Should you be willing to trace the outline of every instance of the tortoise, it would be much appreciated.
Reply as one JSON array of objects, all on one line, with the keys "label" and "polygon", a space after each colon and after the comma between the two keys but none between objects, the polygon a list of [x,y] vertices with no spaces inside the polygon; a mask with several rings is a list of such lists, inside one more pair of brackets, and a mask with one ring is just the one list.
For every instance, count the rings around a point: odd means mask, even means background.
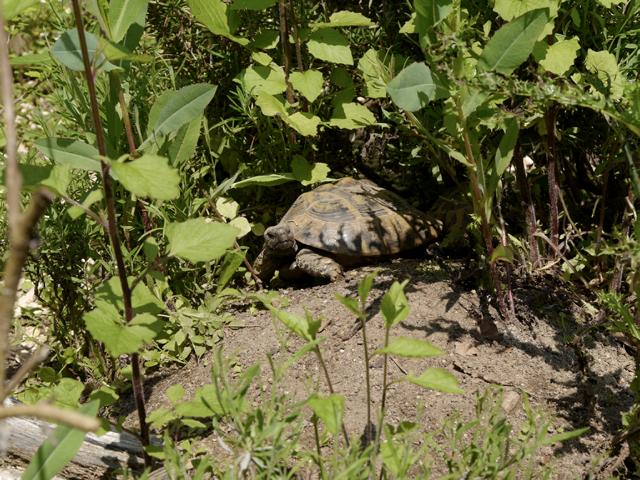
[{"label": "tortoise", "polygon": [[278,269],[280,278],[288,281],[309,276],[326,281],[334,281],[343,276],[343,268],[369,263],[378,258],[393,256],[403,251],[414,249],[436,239],[441,227],[440,223],[431,219],[398,196],[368,180],[361,180],[345,177],[332,184],[325,184],[299,196],[278,224],[265,230],[264,248],[255,261],[254,270],[263,281],[269,281]]}]

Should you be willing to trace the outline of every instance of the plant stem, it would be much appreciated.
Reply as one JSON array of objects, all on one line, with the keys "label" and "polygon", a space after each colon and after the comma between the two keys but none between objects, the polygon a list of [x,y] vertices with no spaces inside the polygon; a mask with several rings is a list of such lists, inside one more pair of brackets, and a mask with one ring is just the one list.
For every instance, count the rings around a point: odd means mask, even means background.
[{"label": "plant stem", "polygon": [[550,224],[552,252],[551,253],[553,259],[557,258],[559,235],[558,204],[558,193],[559,187],[557,181],[557,160],[555,134],[555,128],[557,107],[553,105],[546,110],[545,119],[547,134],[547,168],[549,196]]},{"label": "plant stem", "polygon": [[[112,182],[109,172],[110,168],[108,163],[102,158],[101,163],[101,172],[107,210],[108,232],[114,253],[123,297],[125,321],[130,322],[133,317],[133,311],[131,299],[131,290],[129,285],[121,246],[118,231]],[[92,120],[94,125],[99,154],[106,158],[106,143],[100,117],[95,83],[92,69],[89,59],[85,33],[81,15],[79,0],[72,0],[73,8],[84,67],[85,76],[89,93]],[[146,413],[141,369],[138,353],[133,353],[131,357],[133,391],[140,425],[141,440],[144,446],[149,446],[149,432],[146,420]],[[145,463],[148,467],[151,462],[150,458],[145,454]]]},{"label": "plant stem", "polygon": [[366,323],[367,323],[365,306],[362,301],[360,304],[360,313],[358,316],[360,320],[362,328],[362,333],[364,354],[365,372],[366,393],[367,423],[365,429],[365,446],[369,444],[372,435],[371,428],[372,424],[371,419],[371,387],[369,367],[369,356],[366,329]]},{"label": "plant stem", "polygon": [[524,162],[524,158],[522,154],[520,143],[518,142],[514,151],[513,161],[515,165],[516,177],[522,199],[522,203],[525,213],[527,232],[529,239],[529,252],[531,264],[535,267],[539,264],[540,257],[536,232],[537,224],[535,208],[532,200],[531,193],[526,174]]},{"label": "plant stem", "polygon": [[59,424],[64,424],[85,431],[96,431],[100,426],[100,420],[96,418],[85,415],[72,410],[63,409],[43,402],[32,405],[21,404],[8,407],[0,407],[0,419],[18,416],[24,416],[33,417]]},{"label": "plant stem", "polygon": [[[314,349],[314,351],[323,370],[327,384],[330,394],[334,394],[334,390],[332,384],[326,365],[321,353],[320,349],[317,345]],[[344,422],[341,423],[342,431],[347,447],[351,446],[350,445],[349,437],[345,427]]]}]

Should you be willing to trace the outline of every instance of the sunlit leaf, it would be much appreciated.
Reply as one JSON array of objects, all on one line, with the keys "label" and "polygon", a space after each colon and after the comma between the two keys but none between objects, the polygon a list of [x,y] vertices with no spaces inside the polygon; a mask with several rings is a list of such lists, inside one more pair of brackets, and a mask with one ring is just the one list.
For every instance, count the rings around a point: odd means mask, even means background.
[{"label": "sunlit leaf", "polygon": [[330,169],[326,163],[317,163],[311,164],[303,157],[299,155],[295,155],[291,164],[293,176],[304,185],[309,185],[321,182],[326,179]]},{"label": "sunlit leaf", "polygon": [[192,262],[211,261],[221,257],[225,252],[233,246],[238,232],[236,228],[227,224],[218,222],[212,222],[200,217],[187,220],[183,222],[176,222],[166,225],[166,235],[169,242],[169,255],[179,257]]},{"label": "sunlit leaf", "polygon": [[290,74],[290,80],[292,87],[301,93],[309,102],[313,102],[322,92],[323,84],[323,77],[321,72],[317,70],[309,70],[304,72],[294,72]]},{"label": "sunlit leaf", "polygon": [[254,10],[263,10],[271,7],[275,5],[278,0],[234,0],[230,7],[233,10],[239,9]]},{"label": "sunlit leaf", "polygon": [[376,25],[369,18],[359,13],[345,10],[333,13],[330,17],[328,22],[318,22],[310,24],[310,27],[316,29],[332,27],[334,28],[347,27],[367,27]]},{"label": "sunlit leaf", "polygon": [[[52,48],[51,52],[53,57],[68,68],[75,71],[84,71],[84,66],[77,29],[72,29],[65,32],[57,39]],[[93,34],[85,31],[86,42],[90,63],[93,67],[108,71],[120,68],[107,61],[105,57],[100,51],[99,41]]]},{"label": "sunlit leaf", "polygon": [[116,174],[120,183],[130,192],[139,197],[148,197],[160,200],[168,200],[177,198],[180,193],[179,187],[180,181],[180,177],[177,170],[169,165],[168,159],[152,154],[144,154],[143,156],[134,160],[126,162],[112,162],[111,167]]},{"label": "sunlit leaf", "polygon": [[116,43],[121,41],[133,23],[139,23],[141,27],[144,27],[144,19],[146,15],[148,0],[111,0],[109,7],[108,21],[110,29],[111,40]]},{"label": "sunlit leaf", "polygon": [[329,122],[330,125],[345,129],[355,129],[374,124],[377,120],[373,114],[366,106],[354,103],[346,103],[340,105],[334,110],[333,115]]},{"label": "sunlit leaf", "polygon": [[251,186],[275,186],[296,180],[295,176],[291,173],[281,173],[279,174],[271,174],[255,176],[250,178],[239,181],[233,184],[232,188],[243,188]]},{"label": "sunlit leaf", "polygon": [[245,38],[239,37],[233,34],[231,12],[228,5],[223,0],[186,0],[195,18],[209,29],[214,34],[223,36],[241,45],[246,45],[250,42]]},{"label": "sunlit leaf", "polygon": [[241,78],[244,88],[250,93],[255,96],[262,92],[275,95],[286,91],[286,84],[284,70],[279,66],[275,65],[267,67],[268,66],[255,65],[247,68]]},{"label": "sunlit leaf", "polygon": [[320,118],[310,113],[304,112],[296,112],[283,118],[284,121],[299,133],[304,136],[313,136],[317,135],[317,129],[321,122]]},{"label": "sunlit leaf", "polygon": [[445,354],[444,352],[429,342],[419,339],[404,337],[399,337],[390,340],[388,346],[377,350],[375,354],[387,354],[397,356],[413,358],[424,358],[437,356]]},{"label": "sunlit leaf", "polygon": [[573,38],[559,41],[554,44],[549,46],[543,59],[538,63],[546,70],[557,75],[562,75],[568,71],[574,63],[578,52],[580,49],[579,39],[576,37]]},{"label": "sunlit leaf", "polygon": [[459,387],[459,384],[455,376],[445,369],[439,368],[429,368],[418,377],[412,375],[408,375],[404,378],[408,381],[421,387],[443,392],[445,393],[460,394],[465,392]]},{"label": "sunlit leaf", "polygon": [[396,105],[401,108],[411,112],[419,110],[429,102],[435,98],[436,90],[436,84],[432,77],[431,70],[423,62],[411,64],[400,72],[387,86],[387,91]]},{"label": "sunlit leaf", "polygon": [[332,63],[352,65],[353,61],[348,39],[338,31],[330,28],[323,28],[312,33],[307,44],[308,52],[315,58]]},{"label": "sunlit leaf", "polygon": [[307,403],[317,417],[322,421],[329,432],[335,435],[340,431],[342,425],[344,410],[344,396],[335,394],[325,396],[321,396],[317,394],[313,394],[307,401]]},{"label": "sunlit leaf", "polygon": [[94,147],[78,140],[52,137],[54,138],[45,138],[39,139],[34,142],[35,146],[48,158],[59,164],[68,165],[75,168],[91,171],[100,171],[100,161],[95,158],[98,157],[98,150]]}]

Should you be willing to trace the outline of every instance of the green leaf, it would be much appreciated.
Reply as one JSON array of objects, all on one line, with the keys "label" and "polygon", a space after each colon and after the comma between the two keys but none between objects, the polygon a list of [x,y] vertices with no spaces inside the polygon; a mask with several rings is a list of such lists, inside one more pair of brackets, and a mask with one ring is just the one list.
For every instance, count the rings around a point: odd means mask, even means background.
[{"label": "green leaf", "polygon": [[285,92],[287,87],[286,84],[284,71],[282,67],[274,64],[268,67],[259,65],[253,66],[247,68],[241,78],[242,84],[245,90],[255,96],[263,92],[273,95]]},{"label": "green leaf", "polygon": [[176,384],[167,388],[165,392],[166,397],[167,397],[172,405],[175,405],[180,402],[186,393],[184,387],[180,384]]},{"label": "green leaf", "polygon": [[40,3],[38,0],[4,0],[2,4],[3,11],[3,15],[5,20],[9,20],[23,12],[30,7],[37,5]]},{"label": "green leaf", "polygon": [[374,354],[386,354],[411,358],[427,358],[442,355],[446,352],[444,352],[429,342],[417,339],[404,337],[397,337],[399,338],[392,339],[386,347],[377,350]]},{"label": "green leaf", "polygon": [[513,157],[519,134],[519,123],[513,118],[509,118],[505,120],[505,132],[501,139],[495,154],[495,160],[488,170],[487,174],[486,189],[486,198],[491,199],[498,188],[499,182],[510,163]]},{"label": "green leaf", "polygon": [[235,0],[230,7],[233,10],[243,9],[250,10],[263,10],[271,7],[276,4],[278,0]]},{"label": "green leaf", "polygon": [[272,57],[266,53],[257,51],[259,52],[252,52],[251,57],[254,61],[263,66],[269,66],[273,61]]},{"label": "green leaf", "polygon": [[[132,291],[132,307],[135,314],[148,313],[155,315],[165,310],[165,306],[163,302],[153,294],[143,282],[139,282]],[[104,303],[113,305],[121,312],[124,310],[123,297],[121,285],[119,278],[116,275],[105,282],[96,289],[96,299]],[[134,279],[128,278],[130,285]],[[121,314],[118,318],[122,318]]]},{"label": "green leaf", "polygon": [[136,22],[140,27],[144,27],[144,21],[146,14],[148,4],[148,0],[111,0],[109,7],[108,21],[110,29],[111,40],[117,43],[121,41],[125,36],[130,27]]},{"label": "green leaf", "polygon": [[268,116],[272,116],[279,115],[283,118],[288,117],[288,113],[285,105],[283,101],[280,96],[277,97],[263,91],[260,91],[256,98],[256,104],[262,111],[263,115]]},{"label": "green leaf", "polygon": [[172,165],[178,166],[192,158],[195,153],[200,136],[202,121],[202,116],[200,116],[179,129],[175,139],[171,141],[167,153]]},{"label": "green leaf", "polygon": [[419,110],[429,102],[435,98],[436,90],[436,84],[433,79],[429,67],[422,62],[418,63],[414,63],[405,68],[387,85],[387,91],[396,105],[401,108],[407,111],[412,112]]},{"label": "green leaf", "polygon": [[383,296],[380,307],[382,313],[385,320],[385,327],[389,328],[406,319],[410,311],[407,298],[404,293],[404,289],[408,282],[408,280],[406,280],[401,283],[394,281],[390,288]]},{"label": "green leaf", "polygon": [[320,118],[310,113],[304,112],[297,112],[282,118],[285,122],[303,136],[313,136],[317,135],[317,128],[321,122]]},{"label": "green leaf", "polygon": [[596,51],[589,49],[585,60],[585,66],[589,72],[596,74],[599,80],[609,89],[612,100],[620,99],[624,91],[624,78],[621,74],[615,56],[611,53],[607,51]]},{"label": "green leaf", "polygon": [[251,186],[275,186],[292,181],[296,181],[296,179],[292,173],[282,173],[278,174],[270,174],[251,177],[234,183],[232,188],[243,188]]},{"label": "green leaf", "polygon": [[321,72],[317,70],[309,70],[304,72],[293,72],[290,76],[290,80],[292,87],[301,93],[309,102],[313,102],[322,92],[323,84],[323,77]]},{"label": "green leaf", "polygon": [[358,292],[361,305],[365,305],[370,292],[373,286],[373,283],[380,271],[376,269],[375,271],[370,273],[363,278],[360,282],[358,286]]},{"label": "green leaf", "polygon": [[449,15],[453,10],[453,0],[414,0],[414,6],[416,14],[415,24],[415,28],[421,37],[426,34]]},{"label": "green leaf", "polygon": [[238,216],[230,221],[229,224],[238,230],[237,238],[243,237],[251,231],[251,225],[246,218],[242,216]]},{"label": "green leaf", "polygon": [[307,403],[314,413],[325,425],[327,429],[331,434],[336,435],[340,430],[342,425],[344,410],[344,404],[345,400],[342,395],[333,394],[326,396],[321,396],[317,394],[313,394],[307,401]]},{"label": "green leaf", "polygon": [[359,317],[361,314],[360,308],[358,302],[355,298],[342,296],[343,295],[336,294],[336,298],[349,310],[357,316]]},{"label": "green leaf", "polygon": [[490,261],[492,263],[499,261],[503,261],[509,263],[513,263],[514,255],[513,251],[510,247],[503,245],[499,245],[493,250]]},{"label": "green leaf", "polygon": [[158,100],[161,106],[156,109],[158,117],[153,119],[153,123],[151,123],[151,115],[149,123],[151,127],[147,138],[140,147],[142,149],[154,139],[174,132],[178,130],[184,125],[201,117],[206,107],[212,99],[218,87],[204,82],[184,87],[177,91],[173,91],[164,96],[161,96]]},{"label": "green leaf", "polygon": [[353,65],[353,59],[347,38],[339,32],[330,28],[324,28],[311,33],[307,46],[310,54],[317,59],[332,63]]},{"label": "green leaf", "polygon": [[239,267],[242,263],[245,257],[241,251],[231,250],[225,255],[223,264],[219,275],[216,289],[217,293],[221,292],[237,271]]},{"label": "green leaf", "polygon": [[345,103],[339,105],[334,111],[329,123],[333,126],[344,129],[355,129],[374,124],[377,120],[373,114],[366,106],[354,103]]},{"label": "green leaf", "polygon": [[218,197],[215,202],[216,208],[219,214],[223,217],[227,219],[233,219],[238,215],[239,205],[236,201],[230,198],[226,197]]},{"label": "green leaf", "polygon": [[40,181],[40,184],[47,187],[55,193],[68,196],[67,189],[71,183],[72,178],[71,171],[71,167],[67,165],[55,165],[51,170],[47,178]]},{"label": "green leaf", "polygon": [[404,378],[410,382],[421,387],[443,392],[445,393],[460,394],[465,392],[459,387],[459,384],[455,376],[445,369],[439,368],[429,368],[418,377],[412,375],[408,375]]},{"label": "green leaf", "polygon": [[[64,468],[73,458],[82,445],[86,432],[63,425],[59,425],[38,449],[29,465],[21,477],[22,480],[35,480],[48,479],[52,478]],[[99,401],[90,401],[80,407],[79,411],[84,414],[93,417],[97,415],[99,405]]]},{"label": "green leaf", "polygon": [[579,437],[590,430],[590,427],[583,427],[583,428],[561,433],[548,437],[543,440],[542,445],[550,445],[555,443],[559,443],[564,441]]},{"label": "green leaf", "polygon": [[310,26],[312,29],[316,29],[332,27],[336,28],[345,27],[368,27],[376,25],[369,18],[359,13],[345,10],[333,13],[330,17],[328,22],[321,22],[311,23]]},{"label": "green leaf", "polygon": [[513,19],[533,10],[542,9],[549,9],[551,17],[555,17],[557,13],[559,5],[558,0],[520,0],[516,1],[510,0],[495,0],[493,10],[506,21],[510,21]]},{"label": "green leaf", "polygon": [[266,302],[265,305],[271,312],[273,316],[284,324],[291,332],[308,341],[312,341],[315,339],[321,325],[321,320],[314,320],[307,311],[305,317],[290,313],[273,307]]},{"label": "green leaf", "polygon": [[96,301],[96,308],[83,316],[87,329],[91,334],[93,338],[103,343],[111,356],[116,357],[125,354],[139,352],[144,345],[150,343],[158,333],[159,327],[159,320],[151,314],[145,313],[137,315],[128,325],[124,323],[122,317],[114,305],[101,301]]},{"label": "green leaf", "polygon": [[85,209],[89,209],[93,204],[102,200],[103,198],[103,189],[98,189],[89,192],[82,201],[81,204],[84,208],[81,208],[77,206],[72,206],[67,209],[67,214],[73,219],[78,218],[85,213]]},{"label": "green leaf", "polygon": [[13,66],[23,66],[28,65],[43,66],[52,64],[54,60],[49,51],[39,53],[16,56],[12,56],[10,59],[10,64]]},{"label": "green leaf", "polygon": [[562,40],[548,47],[544,58],[539,63],[545,70],[558,75],[562,75],[568,71],[571,67],[576,59],[577,53],[580,49],[580,46],[578,37],[574,37],[567,40]]},{"label": "green leaf", "polygon": [[276,30],[264,30],[258,34],[250,44],[249,47],[252,50],[263,50],[274,49],[278,45],[279,39],[279,32]]},{"label": "green leaf", "polygon": [[98,150],[94,147],[78,140],[52,137],[39,139],[34,142],[35,146],[48,158],[59,164],[68,165],[75,168],[91,171],[100,171],[100,161],[95,158],[99,155]]},{"label": "green leaf", "polygon": [[325,180],[330,169],[326,163],[315,163],[312,165],[303,157],[299,155],[295,155],[291,164],[293,176],[305,186],[321,182]]},{"label": "green leaf", "polygon": [[223,36],[241,45],[246,45],[250,42],[245,38],[239,37],[234,35],[231,25],[235,23],[228,6],[223,0],[186,0],[195,18],[207,27],[214,34]]},{"label": "green leaf", "polygon": [[[57,39],[52,48],[52,56],[57,60],[68,68],[75,71],[83,71],[84,67],[77,29],[72,29],[65,32]],[[91,33],[85,31],[85,35],[90,62],[95,68],[103,69],[107,71],[117,69],[118,67],[108,62],[100,50],[98,39]]]},{"label": "green leaf", "polygon": [[485,71],[494,71],[506,75],[510,74],[527,59],[532,52],[535,44],[550,18],[548,8],[530,11],[501,27],[487,43],[478,61],[478,66]]},{"label": "green leaf", "polygon": [[145,154],[141,157],[127,162],[120,162],[116,161],[111,163],[111,167],[116,174],[120,183],[130,192],[139,197],[148,197],[160,200],[169,200],[178,198],[180,192],[179,187],[180,181],[180,177],[177,170],[169,165],[168,159],[152,154]]},{"label": "green leaf", "polygon": [[205,218],[199,217],[180,222],[174,222],[167,225],[166,233],[169,243],[169,255],[178,257],[193,262],[208,262],[219,258],[234,245],[238,230],[227,224],[209,221]]},{"label": "green leaf", "polygon": [[381,59],[378,51],[372,48],[365,52],[358,62],[357,67],[362,73],[363,78],[365,82],[365,89],[363,93],[366,97],[373,98],[385,98],[387,95],[386,89],[387,83],[387,79],[389,75],[388,70]]}]

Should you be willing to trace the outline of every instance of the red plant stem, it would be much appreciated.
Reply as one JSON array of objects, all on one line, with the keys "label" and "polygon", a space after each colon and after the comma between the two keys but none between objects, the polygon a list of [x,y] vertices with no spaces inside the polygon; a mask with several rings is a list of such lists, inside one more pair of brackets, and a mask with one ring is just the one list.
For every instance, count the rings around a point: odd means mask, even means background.
[{"label": "red plant stem", "polygon": [[549,196],[550,222],[551,238],[552,250],[551,254],[552,258],[557,258],[559,235],[558,204],[558,193],[559,189],[557,177],[557,158],[555,132],[555,128],[557,108],[554,106],[550,106],[545,115],[546,128],[547,132],[547,168]]},{"label": "red plant stem", "polygon": [[[102,158],[101,163],[101,172],[107,210],[108,232],[114,253],[123,297],[125,319],[127,323],[133,319],[133,311],[131,297],[131,290],[128,282],[126,268],[119,238],[112,183],[109,170],[109,164]],[[74,14],[81,50],[91,109],[92,119],[94,126],[99,153],[102,157],[106,157],[106,145],[103,128],[101,122],[94,77],[89,57],[79,0],[72,0]],[[149,432],[146,420],[146,413],[142,378],[139,355],[135,352],[131,357],[133,390],[139,419],[141,438],[143,445],[149,445]],[[145,463],[150,465],[150,458],[145,457]]]}]

